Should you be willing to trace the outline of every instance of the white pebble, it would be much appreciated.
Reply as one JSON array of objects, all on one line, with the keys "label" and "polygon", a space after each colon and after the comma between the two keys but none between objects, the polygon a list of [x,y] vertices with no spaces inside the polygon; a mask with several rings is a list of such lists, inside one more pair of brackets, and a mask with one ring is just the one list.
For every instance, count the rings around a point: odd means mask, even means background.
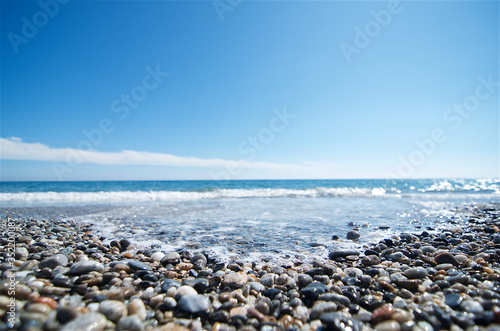
[{"label": "white pebble", "polygon": [[160,262],[161,260],[165,255],[164,253],[160,252],[156,252],[151,255],[151,258],[153,261]]}]

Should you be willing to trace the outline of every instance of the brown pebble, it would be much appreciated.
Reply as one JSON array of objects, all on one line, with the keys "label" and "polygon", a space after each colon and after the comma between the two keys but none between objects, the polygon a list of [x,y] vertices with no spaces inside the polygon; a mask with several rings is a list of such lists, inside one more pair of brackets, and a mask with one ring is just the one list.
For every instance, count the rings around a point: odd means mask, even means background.
[{"label": "brown pebble", "polygon": [[270,313],[270,309],[269,305],[265,302],[263,301],[259,301],[255,306],[256,309],[262,313],[262,314],[267,315]]},{"label": "brown pebble", "polygon": [[36,303],[40,303],[48,305],[50,308],[55,309],[57,308],[57,302],[53,299],[49,297],[39,297],[37,298],[32,300],[31,302]]},{"label": "brown pebble", "polygon": [[392,305],[388,304],[376,309],[373,313],[372,316],[372,323],[375,324],[391,318],[395,311],[395,309]]},{"label": "brown pebble", "polygon": [[227,302],[232,296],[233,295],[229,292],[223,292],[219,294],[218,298],[221,303]]},{"label": "brown pebble", "polygon": [[230,315],[231,317],[240,315],[242,316],[246,316],[247,314],[247,308],[243,306],[239,306],[232,308],[230,311]]},{"label": "brown pebble", "polygon": [[122,264],[116,264],[114,267],[114,271],[119,272],[123,271],[127,273],[130,272],[130,267],[128,265]]},{"label": "brown pebble", "polygon": [[379,283],[382,287],[389,291],[394,292],[395,288],[390,284],[384,281],[380,280]]},{"label": "brown pebble", "polygon": [[294,319],[289,315],[284,314],[279,320],[279,323],[283,325],[284,329],[287,330],[294,324]]},{"label": "brown pebble", "polygon": [[259,321],[263,321],[266,319],[265,314],[263,314],[258,310],[254,308],[250,308],[247,310],[247,314],[250,318],[251,317],[258,319]]},{"label": "brown pebble", "polygon": [[399,280],[397,281],[397,285],[411,291],[413,291],[417,290],[419,286],[422,282],[421,280],[414,279],[412,280]]},{"label": "brown pebble", "polygon": [[193,268],[193,264],[191,263],[186,262],[183,262],[179,263],[176,267],[177,269],[182,270],[189,270]]},{"label": "brown pebble", "polygon": [[33,239],[29,236],[21,236],[18,238],[18,242],[21,243],[30,244],[32,240]]},{"label": "brown pebble", "polygon": [[177,272],[173,271],[167,271],[165,274],[165,278],[170,279],[174,279],[178,277],[178,276]]},{"label": "brown pebble", "polygon": [[226,274],[223,281],[223,286],[227,286],[233,288],[240,288],[244,286],[247,282],[248,278],[247,278],[246,274],[234,272],[231,273],[227,274]]},{"label": "brown pebble", "polygon": [[14,295],[16,299],[24,300],[28,300],[32,291],[31,290],[28,286],[21,284],[17,284],[15,287],[15,293]]},{"label": "brown pebble", "polygon": [[113,286],[108,290],[107,295],[108,299],[113,300],[123,300],[124,298],[124,292],[122,288]]},{"label": "brown pebble", "polygon": [[402,297],[400,298],[407,299],[413,299],[414,296],[409,290],[405,289],[401,289],[399,295]]}]

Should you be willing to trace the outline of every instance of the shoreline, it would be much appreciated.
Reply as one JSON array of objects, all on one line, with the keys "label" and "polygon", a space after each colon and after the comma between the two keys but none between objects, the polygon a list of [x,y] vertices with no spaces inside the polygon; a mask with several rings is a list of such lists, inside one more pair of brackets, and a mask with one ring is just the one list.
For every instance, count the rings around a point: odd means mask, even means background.
[{"label": "shoreline", "polygon": [[[223,264],[217,256],[207,256],[193,250],[159,252],[148,249],[134,251],[127,240],[104,242],[106,238],[96,236],[91,225],[72,221],[11,219],[16,225],[15,252],[9,245],[9,220],[2,214],[2,274],[0,302],[1,330],[11,326],[28,330],[202,330],[294,330],[325,329],[340,330],[350,326],[352,330],[472,330],[473,325],[479,325],[473,330],[499,330],[500,321],[500,204],[489,204],[461,211],[468,219],[467,224],[450,224],[449,229],[439,233],[401,234],[396,238],[386,238],[361,250],[330,250],[329,258],[303,264],[297,261],[277,266],[263,261],[250,263],[238,260]],[[13,287],[9,285],[14,273],[19,283]]]}]

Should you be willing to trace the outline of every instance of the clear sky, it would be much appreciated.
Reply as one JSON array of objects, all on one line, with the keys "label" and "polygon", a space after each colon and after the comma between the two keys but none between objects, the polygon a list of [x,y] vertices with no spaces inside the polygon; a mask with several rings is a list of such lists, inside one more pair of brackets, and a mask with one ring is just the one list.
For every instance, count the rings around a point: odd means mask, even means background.
[{"label": "clear sky", "polygon": [[235,1],[71,1],[63,3],[52,0],[43,2],[1,1],[1,180],[84,180],[310,178],[465,177],[499,177],[499,1]]}]

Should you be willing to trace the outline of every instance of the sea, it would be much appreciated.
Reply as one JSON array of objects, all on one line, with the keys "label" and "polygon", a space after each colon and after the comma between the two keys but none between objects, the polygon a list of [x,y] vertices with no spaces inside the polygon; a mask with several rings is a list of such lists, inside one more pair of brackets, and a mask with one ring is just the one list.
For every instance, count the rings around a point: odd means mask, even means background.
[{"label": "sea", "polygon": [[[114,240],[129,239],[137,250],[181,251],[186,249],[203,252],[220,260],[274,261],[279,264],[288,261],[312,261],[326,258],[332,248],[360,248],[384,238],[395,237],[402,233],[438,232],[451,225],[457,227],[467,221],[462,211],[480,205],[500,202],[500,178],[483,178],[479,179],[411,179],[391,180],[373,179],[351,180],[241,180],[219,181],[103,181],[59,182],[0,182],[0,208],[3,219],[8,215],[22,220],[28,218],[73,220],[94,225],[95,232],[105,243]],[[347,240],[345,235],[356,227],[361,235],[358,241]]]}]

